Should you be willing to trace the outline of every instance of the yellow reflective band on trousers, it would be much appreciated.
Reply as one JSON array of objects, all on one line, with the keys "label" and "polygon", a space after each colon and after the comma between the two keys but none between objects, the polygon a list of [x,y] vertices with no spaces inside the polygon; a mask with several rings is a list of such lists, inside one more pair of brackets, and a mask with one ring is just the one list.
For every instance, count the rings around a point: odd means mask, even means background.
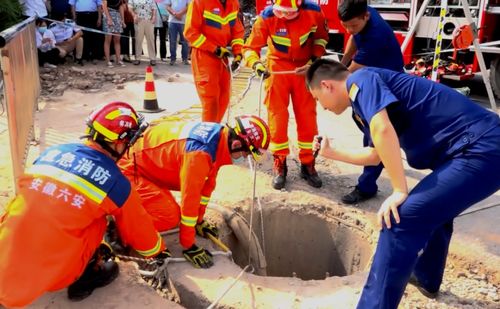
[{"label": "yellow reflective band on trousers", "polygon": [[210,197],[202,196],[201,199],[200,204],[203,205],[207,205],[210,199]]},{"label": "yellow reflective band on trousers", "polygon": [[149,250],[143,250],[145,251],[138,250],[136,249],[137,252],[143,256],[150,256],[154,255],[160,251],[161,250],[162,240],[160,234],[157,234],[158,237],[156,245],[151,249]]},{"label": "yellow reflective band on trousers", "polygon": [[97,203],[101,203],[106,196],[105,192],[99,188],[83,178],[71,173],[53,166],[49,165],[42,164],[38,164],[33,166],[28,170],[27,174],[31,174],[35,177],[40,176],[45,176],[53,178],[60,182],[64,183],[70,186],[84,195],[93,201]]},{"label": "yellow reflective band on trousers", "polygon": [[311,150],[312,148],[312,142],[302,142],[298,141],[298,146],[300,149]]},{"label": "yellow reflective band on trousers", "polygon": [[181,223],[185,225],[186,226],[190,227],[194,227],[196,225],[198,217],[192,217],[181,215]]},{"label": "yellow reflective band on trousers", "polygon": [[289,143],[287,142],[279,144],[273,143],[271,141],[269,148],[271,152],[273,152],[281,150],[288,149],[289,147]]}]

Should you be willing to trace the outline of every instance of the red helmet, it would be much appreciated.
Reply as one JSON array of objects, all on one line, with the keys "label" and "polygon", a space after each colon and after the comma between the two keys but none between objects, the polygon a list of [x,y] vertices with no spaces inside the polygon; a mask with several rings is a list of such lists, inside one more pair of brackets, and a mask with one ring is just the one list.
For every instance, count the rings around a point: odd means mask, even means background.
[{"label": "red helmet", "polygon": [[298,11],[298,10],[302,3],[302,0],[275,0],[273,5],[273,9],[283,11],[294,12]]},{"label": "red helmet", "polygon": [[252,115],[243,115],[235,118],[237,124],[235,128],[234,127],[235,132],[241,139],[245,141],[246,145],[253,156],[257,160],[261,156],[262,156],[269,146],[270,142],[270,130],[267,124],[259,117]]},{"label": "red helmet", "polygon": [[137,113],[129,104],[122,102],[111,102],[95,109],[86,119],[87,129],[87,133],[90,138],[94,140],[103,140],[107,142],[130,142],[136,139],[138,134],[143,131],[142,127],[144,127],[143,116]]}]

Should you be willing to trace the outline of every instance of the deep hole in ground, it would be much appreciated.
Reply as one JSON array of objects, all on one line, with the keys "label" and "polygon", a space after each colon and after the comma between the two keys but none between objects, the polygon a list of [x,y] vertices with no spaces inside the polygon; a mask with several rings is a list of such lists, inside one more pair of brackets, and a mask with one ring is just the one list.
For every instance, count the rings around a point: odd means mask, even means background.
[{"label": "deep hole in ground", "polygon": [[[264,242],[262,242],[260,220],[259,213],[254,213],[254,223],[253,230],[259,239],[261,246],[265,251],[265,259],[267,263],[266,276],[288,277],[295,276],[304,280],[321,280],[329,276],[347,276],[366,269],[373,252],[368,235],[361,227],[350,224],[344,224],[346,213],[342,218],[304,209],[308,209],[308,204],[303,207],[264,207],[263,211],[264,225]],[[236,232],[226,240],[232,252],[235,263],[244,268],[248,263],[248,233],[243,233],[243,240],[237,238]],[[249,218],[249,213],[241,213],[242,217]],[[352,220],[359,223],[359,220]]]}]

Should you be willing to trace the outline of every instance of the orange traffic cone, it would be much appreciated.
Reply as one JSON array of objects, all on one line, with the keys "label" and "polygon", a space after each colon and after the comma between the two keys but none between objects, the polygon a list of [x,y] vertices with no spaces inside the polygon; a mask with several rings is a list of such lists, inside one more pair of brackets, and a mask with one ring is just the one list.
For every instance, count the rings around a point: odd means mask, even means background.
[{"label": "orange traffic cone", "polygon": [[146,70],[145,79],[145,90],[143,110],[140,112],[155,113],[163,111],[165,110],[160,108],[159,109],[155,88],[152,68],[151,66],[147,66]]}]

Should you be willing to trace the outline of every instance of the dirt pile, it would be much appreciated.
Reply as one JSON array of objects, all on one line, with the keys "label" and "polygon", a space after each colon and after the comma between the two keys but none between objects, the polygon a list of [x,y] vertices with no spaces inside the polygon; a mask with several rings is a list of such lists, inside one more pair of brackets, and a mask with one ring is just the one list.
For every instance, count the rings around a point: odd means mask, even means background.
[{"label": "dirt pile", "polygon": [[40,68],[41,93],[42,99],[46,99],[63,95],[64,91],[68,89],[76,89],[88,92],[96,92],[100,91],[105,83],[111,83],[115,84],[117,89],[123,89],[123,84],[128,81],[141,80],[144,78],[144,74],[120,72],[109,70],[102,70],[98,69],[92,70],[75,67],[61,66],[57,68]]}]

